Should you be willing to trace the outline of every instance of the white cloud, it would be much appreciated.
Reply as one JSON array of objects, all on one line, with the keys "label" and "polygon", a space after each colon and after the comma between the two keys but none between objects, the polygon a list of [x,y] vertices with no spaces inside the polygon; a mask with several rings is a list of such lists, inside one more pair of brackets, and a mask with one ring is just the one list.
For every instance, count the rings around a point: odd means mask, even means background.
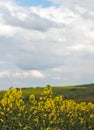
[{"label": "white cloud", "polygon": [[77,6],[81,6],[81,7],[90,9],[94,10],[94,1],[92,0],[48,0],[53,2],[55,2],[53,3],[59,4],[63,6],[71,6],[72,5]]},{"label": "white cloud", "polygon": [[2,24],[0,26],[0,36],[11,37],[12,37],[17,33],[18,29],[16,28],[12,28],[11,26]]},{"label": "white cloud", "polygon": [[45,77],[40,71],[36,70],[32,70],[31,72],[33,77],[40,78],[44,78]]},{"label": "white cloud", "polygon": [[62,67],[55,67],[57,68],[52,68],[52,71],[57,73],[58,72],[62,72]]},{"label": "white cloud", "polygon": [[[9,71],[0,71],[0,78],[6,78],[4,77],[13,78],[13,77],[20,78],[29,78],[27,77],[35,78],[45,78],[45,75],[41,72],[37,70],[32,70],[28,71],[19,71],[15,72]],[[0,63],[1,65],[2,63],[3,62]]]},{"label": "white cloud", "polygon": [[29,77],[38,78],[44,78],[45,77],[43,73],[37,70],[33,70],[29,71],[17,72],[13,73],[13,76],[19,78],[25,78]]},{"label": "white cloud", "polygon": [[[53,83],[61,83],[68,84],[76,82],[82,82],[93,81],[94,71],[93,67],[94,63],[94,11],[88,8],[88,6],[82,6],[79,4],[75,4],[70,0],[70,3],[68,0],[64,1],[57,1],[65,4],[58,6],[54,6],[45,8],[41,7],[24,7],[16,5],[13,1],[6,1],[6,5],[3,0],[0,3],[0,61],[5,61],[5,64],[0,63],[0,70],[5,73],[1,73],[2,77],[8,77],[8,71],[6,74],[4,70],[9,70],[11,74],[11,83],[13,79],[14,80],[18,81],[20,78],[23,84],[29,82],[29,78],[33,78],[37,83],[40,82],[44,83],[48,81]],[[74,5],[73,9],[70,5]],[[28,78],[28,81],[24,80]],[[58,80],[55,81],[55,79],[60,79]],[[41,77],[41,81],[39,81],[40,79]],[[81,3],[81,1],[78,2]]]},{"label": "white cloud", "polygon": [[13,3],[8,3],[8,5],[6,4],[5,6],[2,1],[0,5],[1,9],[0,11],[2,14],[2,21],[4,21],[4,23],[13,27],[17,27],[25,29],[36,30],[41,32],[41,31],[45,32],[44,31],[48,30],[48,29],[56,26],[56,24],[52,21],[49,19],[49,20],[45,18],[43,18],[40,16],[34,13],[28,8],[21,7]]},{"label": "white cloud", "polygon": [[0,61],[0,64],[5,64],[7,62],[4,61]]},{"label": "white cloud", "polygon": [[8,71],[0,71],[0,78],[9,77],[10,77],[10,72]]}]

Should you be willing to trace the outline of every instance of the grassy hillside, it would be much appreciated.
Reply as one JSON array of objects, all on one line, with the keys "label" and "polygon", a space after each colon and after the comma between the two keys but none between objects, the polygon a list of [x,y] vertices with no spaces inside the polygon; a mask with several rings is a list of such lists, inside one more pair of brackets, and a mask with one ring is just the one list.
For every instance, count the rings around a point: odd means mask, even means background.
[{"label": "grassy hillside", "polygon": [[[86,85],[72,86],[60,87],[62,86],[52,86],[52,90],[54,95],[62,95],[64,99],[73,99],[77,101],[78,102],[84,101],[89,102],[93,102],[94,104],[94,84],[89,84],[91,85]],[[34,88],[30,87],[32,88],[22,88],[23,94],[23,95],[25,98],[26,99],[28,98],[30,94],[35,94],[37,99],[38,99],[38,98],[43,90],[43,88],[39,87]],[[4,96],[5,91],[0,91],[0,98],[2,98],[3,94]]]}]

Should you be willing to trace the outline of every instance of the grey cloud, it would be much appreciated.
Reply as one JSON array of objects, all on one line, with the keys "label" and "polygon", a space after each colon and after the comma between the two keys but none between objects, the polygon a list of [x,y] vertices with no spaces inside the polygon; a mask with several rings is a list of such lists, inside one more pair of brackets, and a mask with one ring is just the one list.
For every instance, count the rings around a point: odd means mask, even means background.
[{"label": "grey cloud", "polygon": [[36,69],[41,70],[49,69],[55,67],[59,66],[64,64],[63,57],[59,57],[51,54],[48,52],[49,53],[44,52],[47,51],[45,50],[42,52],[38,52],[40,53],[36,52],[37,53],[33,54],[32,51],[30,55],[27,54],[26,56],[24,53],[24,56],[19,58],[18,63],[17,61],[17,66],[22,69],[27,70],[35,69],[36,71]]},{"label": "grey cloud", "polygon": [[75,6],[79,6],[92,10],[94,10],[94,1],[92,0],[49,0],[57,4],[63,5],[64,7],[64,5],[67,6],[71,6],[71,5]]},{"label": "grey cloud", "polygon": [[[26,15],[26,19],[21,19],[16,13],[16,9],[15,11],[2,7],[3,9],[0,8],[1,14],[3,14],[3,18],[5,21],[3,24],[11,26],[13,30],[15,28],[13,27],[18,27],[16,33],[10,37],[7,37],[7,35],[0,37],[0,61],[6,61],[6,64],[0,65],[0,70],[8,70],[12,71],[17,69],[17,72],[22,71],[26,71],[34,69],[36,70],[40,70],[47,76],[46,79],[37,80],[29,78],[30,79],[21,79],[21,81],[13,77],[12,76],[10,80],[5,78],[7,84],[11,84],[14,80],[18,82],[21,82],[21,86],[34,84],[35,83],[40,84],[39,82],[44,85],[45,84],[51,83],[56,85],[76,83],[78,84],[82,82],[87,82],[87,79],[89,79],[88,82],[89,82],[93,81],[94,71],[94,30],[93,32],[94,25],[94,21],[93,17],[94,15],[91,10],[87,13],[86,9],[81,10],[76,8],[74,9],[63,7],[62,9],[58,7],[59,8],[54,8],[53,15],[49,11],[49,7],[46,11],[48,11],[47,15],[51,15],[46,18],[46,14],[45,12],[45,17],[43,19],[40,13],[40,16],[28,11],[29,9],[27,11],[22,12],[22,13]],[[59,68],[60,66],[62,70],[58,72],[52,72],[53,67],[54,68]],[[21,12],[23,8],[22,6],[22,9],[18,8],[17,13]],[[57,23],[61,26],[55,26],[54,22],[55,23]],[[60,14],[58,21],[58,9]],[[60,80],[57,81],[56,78],[59,79],[60,76]],[[12,8],[14,9],[13,5]],[[65,26],[62,25],[65,24]],[[52,16],[53,18],[50,17]]]},{"label": "grey cloud", "polygon": [[58,5],[63,6],[70,8],[75,8],[75,6],[81,7],[89,10],[93,10],[94,12],[94,1],[92,0],[48,0],[56,4],[60,4]]},{"label": "grey cloud", "polygon": [[[10,10],[7,9],[9,8],[3,7],[1,8],[2,12],[1,10],[2,16],[2,17],[4,20],[6,24],[17,27],[21,27],[27,29],[31,29],[39,31],[46,31],[51,28],[57,26],[54,22],[49,20],[45,18],[43,18],[38,15],[33,13],[34,12],[29,12],[31,10],[28,10],[28,15],[26,14],[26,18],[24,18],[24,20],[20,18],[15,15],[16,14],[16,11],[14,11],[15,13],[13,14],[12,15]],[[23,10],[19,9],[20,14],[22,11],[23,13]],[[25,14],[26,12],[24,11],[24,12]]]},{"label": "grey cloud", "polygon": [[[33,43],[29,41],[25,40],[25,39],[24,37],[21,41],[21,39],[19,39],[19,37],[21,38],[20,34],[19,36],[15,36],[11,38],[6,38],[4,37],[0,38],[2,42],[1,41],[2,45],[0,44],[1,48],[0,46],[0,53],[2,57],[0,58],[6,59],[11,62],[13,63],[11,64],[16,64],[16,65],[19,69],[28,70],[35,69],[42,70],[49,69],[54,67],[59,66],[64,64],[63,58],[65,57],[62,55],[60,57],[56,54],[54,54],[54,43],[52,44],[53,43],[48,43],[41,41],[40,42],[40,43],[33,42]],[[24,45],[28,47],[26,48],[22,48],[23,45],[24,47]],[[31,47],[33,44],[34,48],[34,49]],[[15,38],[15,42],[14,40]]]}]

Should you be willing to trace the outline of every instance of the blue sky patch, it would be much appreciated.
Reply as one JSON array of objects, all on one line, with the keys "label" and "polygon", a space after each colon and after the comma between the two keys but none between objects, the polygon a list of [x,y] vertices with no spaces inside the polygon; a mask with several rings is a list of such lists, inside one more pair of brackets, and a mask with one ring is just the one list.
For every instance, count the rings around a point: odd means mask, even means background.
[{"label": "blue sky patch", "polygon": [[44,7],[48,7],[52,5],[52,3],[50,1],[46,0],[15,0],[18,5],[27,6],[39,6],[39,5]]}]

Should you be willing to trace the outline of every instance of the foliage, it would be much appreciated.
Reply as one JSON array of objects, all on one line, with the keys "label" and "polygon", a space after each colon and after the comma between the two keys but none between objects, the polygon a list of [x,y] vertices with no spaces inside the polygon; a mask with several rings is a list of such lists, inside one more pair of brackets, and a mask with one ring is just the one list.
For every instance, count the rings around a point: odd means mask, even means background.
[{"label": "foliage", "polygon": [[[94,84],[90,84],[86,85],[72,86],[64,86],[66,87],[58,86],[52,87],[53,95],[54,96],[60,95],[63,96],[64,99],[72,99],[78,102],[90,102],[94,103]],[[34,94],[37,99],[39,99],[40,96],[44,88],[42,87],[34,87],[36,88],[31,87],[29,88],[23,88],[21,89],[24,97],[24,100],[28,100],[28,99],[30,95],[30,94]],[[2,98],[6,91],[0,91],[0,99]],[[17,89],[19,89],[18,87]]]},{"label": "foliage", "polygon": [[21,90],[19,89],[11,88],[8,90],[6,92],[2,99],[0,101],[0,130],[93,130],[94,128],[94,104],[89,102],[89,103],[84,102],[78,103],[73,100],[66,100],[61,96],[53,96],[53,94],[52,90],[50,86],[47,86],[43,91],[40,96],[38,100],[36,98],[34,94],[31,94],[28,99],[28,101],[25,101]]}]

